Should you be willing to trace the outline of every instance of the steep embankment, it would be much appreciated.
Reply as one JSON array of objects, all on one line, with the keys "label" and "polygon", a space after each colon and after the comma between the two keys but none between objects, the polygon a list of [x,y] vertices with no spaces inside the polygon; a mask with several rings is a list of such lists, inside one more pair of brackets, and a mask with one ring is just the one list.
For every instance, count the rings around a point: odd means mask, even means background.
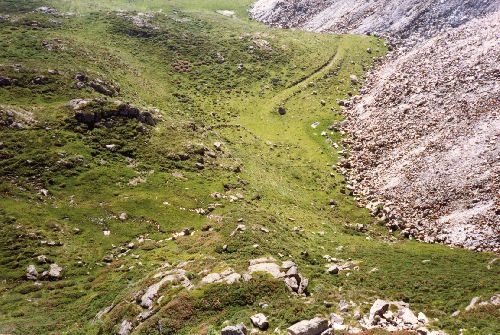
[{"label": "steep embankment", "polygon": [[345,126],[353,136],[348,142],[351,146],[351,160],[343,166],[353,168],[350,172],[351,181],[363,202],[384,220],[391,229],[403,229],[402,233],[430,242],[437,241],[478,250],[499,250],[498,203],[495,199],[499,183],[494,164],[498,157],[499,102],[498,65],[500,48],[497,42],[499,30],[498,1],[381,1],[375,2],[351,1],[262,1],[256,3],[251,11],[254,17],[267,23],[284,27],[298,27],[308,30],[328,32],[374,33],[385,35],[400,47],[371,76],[360,97],[356,97],[344,108],[349,121]]}]

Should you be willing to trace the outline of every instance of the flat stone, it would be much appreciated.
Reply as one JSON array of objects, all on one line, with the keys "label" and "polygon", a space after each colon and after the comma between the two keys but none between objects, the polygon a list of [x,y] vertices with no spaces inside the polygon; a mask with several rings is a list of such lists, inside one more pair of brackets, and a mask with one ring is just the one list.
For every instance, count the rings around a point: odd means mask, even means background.
[{"label": "flat stone", "polygon": [[211,273],[206,276],[202,278],[201,282],[204,284],[209,284],[217,282],[222,278],[220,274],[218,273]]},{"label": "flat stone", "polygon": [[283,269],[287,270],[297,265],[292,261],[283,261],[282,266]]},{"label": "flat stone", "polygon": [[285,276],[285,273],[281,272],[281,270],[280,266],[275,263],[260,263],[253,265],[249,266],[248,270],[250,274],[257,272],[264,272],[269,274],[275,278],[281,278]]},{"label": "flat stone", "polygon": [[261,258],[253,259],[249,261],[249,264],[250,266],[261,263],[272,263],[277,261],[272,257],[263,257]]},{"label": "flat stone", "polygon": [[310,320],[304,320],[297,323],[293,325],[287,329],[289,334],[290,335],[319,335],[328,329],[329,324],[327,319],[317,317]]}]

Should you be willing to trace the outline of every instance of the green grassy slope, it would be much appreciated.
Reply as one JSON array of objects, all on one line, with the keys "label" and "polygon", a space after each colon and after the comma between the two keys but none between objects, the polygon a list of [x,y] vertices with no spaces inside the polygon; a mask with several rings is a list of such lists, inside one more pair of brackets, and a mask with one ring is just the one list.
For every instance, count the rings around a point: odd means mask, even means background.
[{"label": "green grassy slope", "polygon": [[[115,334],[122,319],[137,315],[137,305],[130,302],[135,293],[152,283],[151,277],[165,262],[175,266],[185,261],[190,281],[197,286],[205,273],[231,268],[244,273],[250,259],[269,255],[282,260],[293,259],[310,282],[307,299],[291,295],[281,282],[265,276],[232,285],[207,285],[190,291],[167,285],[158,311],[134,330],[134,334],[216,334],[227,319],[230,323],[245,322],[267,302],[271,333],[277,327],[283,330],[297,320],[336,311],[340,299],[356,301],[365,313],[375,298],[404,300],[436,320],[433,324],[454,333],[465,327],[470,335],[499,333],[499,310],[484,308],[452,318],[451,313],[466,306],[474,295],[488,297],[499,291],[499,262],[487,264],[496,256],[407,241],[388,234],[349,196],[343,178],[332,168],[340,154],[320,135],[324,130],[340,145],[341,134],[326,127],[342,119],[337,101],[357,92],[359,85],[353,85],[348,77],[354,73],[360,78],[386,50],[383,41],[371,37],[322,35],[272,29],[246,19],[246,9],[251,1],[158,1],[18,1],[0,0],[0,76],[18,80],[14,84],[0,87],[0,117],[5,121],[8,109],[18,111],[23,128],[0,125],[0,333],[25,334]],[[163,118],[156,126],[147,126],[134,119],[112,118],[91,129],[77,122],[67,103],[76,97],[107,100],[92,107],[96,111],[109,111],[117,98],[143,108],[157,108]],[[36,261],[41,254],[63,267],[63,279],[36,284],[25,279],[27,265],[35,263],[40,272],[49,267]],[[334,276],[325,273],[324,254],[359,261],[359,270]],[[121,89],[110,98],[88,87],[77,88],[76,74],[108,81]],[[39,5],[48,5],[77,15],[57,16],[30,12]],[[156,11],[153,18],[138,16],[152,26],[139,27],[128,17],[137,15],[136,11]],[[167,240],[185,227],[195,231],[194,235]],[[92,321],[99,310],[111,305],[115,307],[100,320]],[[136,246],[124,257],[115,257],[131,241]],[[220,9],[235,11],[236,17],[226,17],[214,12]],[[215,192],[236,197],[235,201],[210,197]],[[243,233],[229,236],[240,222],[248,228]],[[369,231],[360,233],[351,226],[364,223]],[[218,204],[209,215],[194,212]],[[288,109],[284,117],[276,113],[279,105]],[[214,142],[222,142],[221,152],[214,149]],[[334,307],[326,307],[322,301],[331,301]],[[125,220],[119,220],[120,213],[128,213]],[[330,198],[338,204],[331,209]]]}]

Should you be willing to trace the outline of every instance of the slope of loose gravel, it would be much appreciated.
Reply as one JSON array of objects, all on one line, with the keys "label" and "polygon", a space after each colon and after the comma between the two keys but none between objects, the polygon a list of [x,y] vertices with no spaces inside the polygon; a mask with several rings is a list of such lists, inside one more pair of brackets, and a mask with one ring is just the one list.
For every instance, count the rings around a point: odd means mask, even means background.
[{"label": "slope of loose gravel", "polygon": [[[441,242],[478,250],[499,250],[498,203],[498,164],[495,171],[495,163],[498,159],[499,100],[498,69],[499,57],[498,36],[500,31],[498,11],[500,0],[472,1],[434,1],[388,0],[372,2],[362,1],[340,1],[298,0],[294,1],[260,0],[254,4],[251,13],[255,19],[284,28],[295,27],[307,30],[340,33],[374,33],[386,36],[398,46],[397,51],[386,59],[378,69],[370,74],[361,97],[355,97],[346,112],[348,119],[346,128],[352,135],[348,141],[351,145],[350,174],[360,201],[365,203],[391,227],[403,229],[403,234],[431,242]],[[376,211],[382,204],[386,206],[383,211]]]},{"label": "slope of loose gravel", "polygon": [[500,48],[497,37],[500,27],[500,15],[496,13],[430,40],[402,57],[381,67],[371,78],[366,95],[357,99],[355,105],[347,113],[349,122],[346,127],[352,134],[352,148],[353,182],[360,181],[355,186],[370,198],[396,202],[399,208],[398,216],[403,218],[412,234],[427,241],[438,241],[480,250],[487,249],[499,250],[498,206],[495,197],[499,190],[498,158],[500,151],[498,140],[500,133],[499,97],[500,91],[498,67]]},{"label": "slope of loose gravel", "polygon": [[348,33],[375,33],[405,39],[407,43],[410,39],[417,40],[421,37],[431,37],[446,29],[459,26],[474,18],[496,10],[499,6],[499,1],[495,0],[466,1],[460,0],[439,1],[435,0],[383,0],[379,1],[351,0],[330,1],[326,0],[260,0],[255,3],[251,11],[252,16],[258,20],[269,24],[284,27],[297,27],[307,30],[319,32]]}]

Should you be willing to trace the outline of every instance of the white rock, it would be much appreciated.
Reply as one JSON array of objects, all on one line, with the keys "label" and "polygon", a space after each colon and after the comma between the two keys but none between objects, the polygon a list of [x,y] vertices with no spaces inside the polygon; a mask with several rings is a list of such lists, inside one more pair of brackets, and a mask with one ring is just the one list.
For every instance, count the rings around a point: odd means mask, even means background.
[{"label": "white rock", "polygon": [[234,326],[228,326],[222,329],[221,334],[222,335],[245,335],[247,334],[247,330],[246,326],[242,323],[241,324]]},{"label": "white rock", "polygon": [[345,319],[341,316],[335,313],[331,313],[330,316],[330,323],[332,324],[336,323],[341,324],[343,324],[344,320]]},{"label": "white rock", "polygon": [[287,270],[297,265],[292,261],[283,261],[282,266],[283,269]]},{"label": "white rock", "polygon": [[333,274],[338,274],[340,269],[339,268],[338,266],[334,265],[332,266],[330,266],[327,270],[328,273]]},{"label": "white rock", "polygon": [[118,332],[118,335],[129,335],[133,327],[131,322],[127,320],[123,320],[120,326],[120,328]]},{"label": "white rock", "polygon": [[370,309],[369,318],[371,320],[373,320],[376,315],[382,316],[386,311],[387,312],[389,308],[389,303],[386,301],[379,299],[377,299],[374,303]]},{"label": "white rock", "polygon": [[58,264],[54,263],[52,264],[50,264],[48,275],[49,277],[54,279],[58,279],[61,277],[61,273],[63,269]]},{"label": "white rock", "polygon": [[240,280],[243,277],[238,273],[233,273],[227,276],[222,280],[228,284],[232,284]]},{"label": "white rock", "polygon": [[269,323],[266,316],[262,313],[258,313],[250,317],[252,324],[257,327],[261,330],[267,330],[269,326]]},{"label": "white rock", "polygon": [[479,301],[480,297],[474,297],[469,304],[465,309],[465,311],[469,311],[474,308],[478,301]]},{"label": "white rock", "polygon": [[281,272],[281,270],[280,266],[275,263],[257,263],[259,264],[251,265],[249,266],[248,270],[250,274],[257,272],[263,272],[268,273],[275,278],[281,278],[285,276],[285,273]]},{"label": "white rock", "polygon": [[38,276],[38,272],[35,266],[36,265],[29,265],[27,268],[26,276],[28,280],[37,280]]},{"label": "white rock", "polygon": [[221,142],[214,142],[214,144],[213,144],[216,150],[221,150],[222,144]]},{"label": "white rock", "polygon": [[402,308],[399,313],[399,316],[405,324],[415,325],[418,324],[418,319],[412,311],[408,308]]},{"label": "white rock", "polygon": [[323,332],[328,329],[328,320],[323,318],[316,317],[310,320],[304,320],[297,323],[293,325],[287,329],[289,335],[319,335]]},{"label": "white rock", "polygon": [[429,322],[428,319],[424,313],[420,312],[419,312],[417,316],[419,322],[424,323],[422,324],[427,324]]},{"label": "white rock", "polygon": [[311,128],[315,129],[316,128],[320,125],[320,122],[315,122],[311,124]]},{"label": "white rock", "polygon": [[217,282],[222,278],[220,274],[218,273],[211,273],[202,278],[201,282],[204,284],[209,284]]}]

